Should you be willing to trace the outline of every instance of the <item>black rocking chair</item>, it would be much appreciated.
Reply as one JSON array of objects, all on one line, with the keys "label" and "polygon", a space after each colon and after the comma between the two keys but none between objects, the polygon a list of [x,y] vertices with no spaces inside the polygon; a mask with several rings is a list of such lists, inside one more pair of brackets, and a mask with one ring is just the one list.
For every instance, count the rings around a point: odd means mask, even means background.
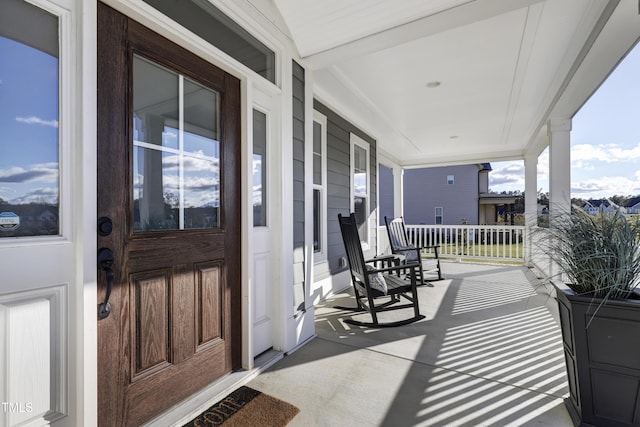
[{"label": "black rocking chair", "polygon": [[[420,314],[419,310],[415,271],[420,264],[404,264],[400,266],[392,265],[385,267],[377,268],[368,263],[379,261],[383,263],[390,260],[386,258],[365,261],[363,254],[354,213],[349,216],[338,215],[342,236],[346,251],[354,289],[357,307],[335,307],[340,309],[361,312],[368,311],[372,318],[372,322],[363,322],[352,319],[344,320],[351,325],[378,327],[391,327],[405,325],[422,319],[426,316]],[[382,323],[378,321],[378,312],[407,308],[413,308],[414,316],[410,318],[393,322]],[[398,271],[409,268],[410,272],[408,280],[398,276]],[[388,301],[376,304],[376,300],[389,297]],[[401,304],[401,297],[407,299],[409,303]],[[386,264],[393,264],[392,260]]]},{"label": "black rocking chair", "polygon": [[[430,278],[431,281],[443,279],[438,252],[439,245],[417,247],[409,242],[404,221],[402,217],[391,219],[385,216],[385,223],[388,234],[391,251],[394,254],[404,256],[403,263],[419,263],[418,274],[420,284],[426,284],[425,279],[425,274],[432,274],[438,278]],[[423,259],[422,254],[422,249],[428,249],[433,255],[431,258]]]}]

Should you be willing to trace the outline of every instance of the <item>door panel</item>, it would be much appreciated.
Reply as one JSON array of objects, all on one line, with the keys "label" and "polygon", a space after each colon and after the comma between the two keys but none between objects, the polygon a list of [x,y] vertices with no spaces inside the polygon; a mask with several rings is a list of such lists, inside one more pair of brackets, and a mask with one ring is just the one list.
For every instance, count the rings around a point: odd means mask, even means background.
[{"label": "door panel", "polygon": [[[215,67],[104,5],[99,3],[98,16],[99,51],[98,100],[98,213],[113,220],[113,232],[98,238],[98,246],[111,248],[115,255],[113,264],[114,284],[110,299],[111,314],[98,322],[99,368],[99,421],[105,425],[140,425],[236,368],[240,367],[240,182],[239,81]],[[98,294],[100,303],[106,296],[106,273],[101,273]]]},{"label": "door panel", "polygon": [[197,294],[196,301],[198,305],[196,311],[198,314],[198,338],[196,351],[200,351],[210,345],[215,344],[215,340],[222,339],[222,325],[215,313],[219,312],[220,308],[222,291],[222,268],[221,264],[204,264],[197,267],[198,276],[196,290]]}]

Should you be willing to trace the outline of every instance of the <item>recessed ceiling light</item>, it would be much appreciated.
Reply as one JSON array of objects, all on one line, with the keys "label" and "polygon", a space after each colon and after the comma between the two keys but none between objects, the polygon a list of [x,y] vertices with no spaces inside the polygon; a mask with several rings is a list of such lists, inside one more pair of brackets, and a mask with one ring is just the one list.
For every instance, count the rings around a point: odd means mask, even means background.
[{"label": "recessed ceiling light", "polygon": [[440,86],[442,84],[438,81],[430,81],[432,82],[428,82],[426,85],[427,88],[435,88]]}]

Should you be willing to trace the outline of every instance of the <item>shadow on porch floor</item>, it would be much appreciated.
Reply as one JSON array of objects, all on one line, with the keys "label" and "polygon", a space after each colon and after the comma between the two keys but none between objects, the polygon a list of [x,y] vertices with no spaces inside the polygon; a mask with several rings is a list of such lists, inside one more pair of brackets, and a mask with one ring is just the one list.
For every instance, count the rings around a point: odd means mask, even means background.
[{"label": "shadow on porch floor", "polygon": [[[445,280],[433,282],[434,287],[420,287],[420,307],[426,319],[403,327],[383,329],[368,329],[349,326],[342,321],[353,314],[331,308],[335,305],[351,305],[354,301],[348,293],[339,294],[316,307],[316,338],[251,381],[248,385],[298,406],[301,410],[289,426],[534,426],[573,426],[562,400],[568,394],[560,331],[556,321],[555,302],[525,267],[443,263]],[[403,314],[397,311],[385,313],[392,317]]]}]

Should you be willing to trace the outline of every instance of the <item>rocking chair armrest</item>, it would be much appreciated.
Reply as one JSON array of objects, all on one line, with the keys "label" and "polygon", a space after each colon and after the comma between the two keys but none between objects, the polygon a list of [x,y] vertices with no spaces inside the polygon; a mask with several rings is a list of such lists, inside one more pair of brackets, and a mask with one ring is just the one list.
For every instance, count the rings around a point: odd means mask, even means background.
[{"label": "rocking chair armrest", "polygon": [[[372,270],[368,271],[368,273],[391,272],[399,271],[403,271],[407,269],[417,268],[421,267],[421,264],[417,262],[411,262],[404,264],[390,267],[380,268],[376,268]],[[413,275],[413,270],[411,270],[411,271]]]},{"label": "rocking chair armrest", "polygon": [[365,263],[373,263],[378,261],[382,261],[382,262],[395,259],[397,257],[394,255],[378,255],[374,257],[369,259],[365,259]]},{"label": "rocking chair armrest", "polygon": [[423,246],[419,248],[420,250],[425,249],[432,249],[434,254],[435,258],[439,258],[439,254],[438,254],[440,246],[441,245],[430,245],[428,246]]},{"label": "rocking chair armrest", "polygon": [[374,257],[369,259],[365,259],[365,263],[369,264],[373,264],[376,269],[377,267],[377,263],[380,262],[382,266],[386,266],[384,265],[390,266],[397,265],[397,260],[398,260],[397,256],[393,255],[378,255]]},{"label": "rocking chair armrest", "polygon": [[425,246],[420,246],[419,249],[436,249],[436,250],[440,248],[440,245],[427,245]]}]

